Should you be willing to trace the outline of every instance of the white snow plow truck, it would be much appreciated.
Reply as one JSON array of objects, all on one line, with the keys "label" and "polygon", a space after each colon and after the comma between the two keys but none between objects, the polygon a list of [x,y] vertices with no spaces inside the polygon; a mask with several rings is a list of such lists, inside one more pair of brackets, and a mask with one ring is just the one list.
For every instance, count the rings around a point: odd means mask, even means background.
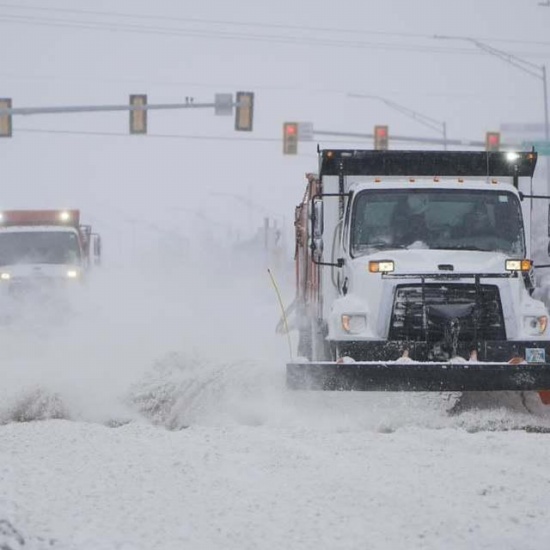
[{"label": "white snow plow truck", "polygon": [[299,332],[298,359],[287,364],[287,388],[298,390],[454,391],[550,390],[550,340],[549,313],[544,303],[534,298],[535,284],[530,221],[532,200],[539,197],[520,189],[520,182],[532,183],[537,153],[349,150],[323,150],[319,152],[319,174],[308,174],[305,196],[295,211],[297,292],[294,304]]},{"label": "white snow plow truck", "polygon": [[78,281],[82,281],[90,266],[99,263],[101,252],[101,241],[99,235],[92,232],[91,225],[80,225],[80,212],[76,210],[9,210],[0,212],[0,295],[16,297],[23,296],[33,291],[44,292],[61,288],[73,287]]}]

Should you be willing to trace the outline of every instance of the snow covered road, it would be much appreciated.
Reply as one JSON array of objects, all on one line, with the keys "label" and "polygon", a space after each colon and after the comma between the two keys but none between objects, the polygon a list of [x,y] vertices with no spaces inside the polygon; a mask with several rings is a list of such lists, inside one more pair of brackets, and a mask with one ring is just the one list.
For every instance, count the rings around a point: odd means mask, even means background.
[{"label": "snow covered road", "polygon": [[470,432],[446,427],[438,430],[409,427],[388,433],[355,427],[347,429],[257,426],[195,426],[179,431],[168,431],[137,422],[114,429],[95,424],[53,420],[40,423],[12,424],[0,428],[0,477],[4,489],[0,504],[4,516],[27,538],[27,547],[50,547],[91,549],[132,548],[318,549],[381,548],[542,548],[550,538],[550,438],[546,435],[517,432]]}]

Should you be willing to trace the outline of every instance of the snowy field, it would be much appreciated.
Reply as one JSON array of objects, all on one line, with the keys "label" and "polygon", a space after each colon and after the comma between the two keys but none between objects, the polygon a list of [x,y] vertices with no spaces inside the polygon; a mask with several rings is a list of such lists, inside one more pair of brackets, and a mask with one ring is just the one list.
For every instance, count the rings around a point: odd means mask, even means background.
[{"label": "snowy field", "polygon": [[[228,264],[204,271],[196,264],[185,268],[162,265],[145,268],[140,282],[123,267],[110,266],[99,270],[65,322],[37,311],[2,332],[0,458],[0,547],[7,549],[209,549],[502,548],[541,549],[550,541],[550,435],[538,431],[550,427],[550,416],[529,413],[521,403],[449,415],[453,395],[292,393],[284,389],[284,365],[288,358],[288,342],[273,332],[279,316],[275,293],[261,261],[241,271]],[[274,270],[286,302],[292,298],[291,277]]]}]

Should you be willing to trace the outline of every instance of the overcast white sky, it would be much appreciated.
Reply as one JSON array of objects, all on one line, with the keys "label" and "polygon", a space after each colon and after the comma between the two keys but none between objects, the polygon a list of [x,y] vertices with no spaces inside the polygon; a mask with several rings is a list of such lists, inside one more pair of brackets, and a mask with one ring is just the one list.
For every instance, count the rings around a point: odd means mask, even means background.
[{"label": "overcast white sky", "polygon": [[[4,184],[3,206],[81,206],[87,219],[108,225],[111,218],[144,219],[168,229],[182,220],[168,218],[195,217],[208,204],[212,217],[242,232],[249,231],[270,213],[287,222],[302,194],[303,172],[315,170],[315,143],[300,143],[300,154],[294,158],[281,155],[283,121],[311,121],[316,129],[371,133],[375,124],[389,124],[390,134],[432,136],[438,133],[376,100],[349,98],[348,92],[377,95],[447,124],[449,137],[483,140],[485,132],[508,122],[543,123],[542,80],[533,77],[463,41],[435,40],[434,35],[470,36],[542,66],[550,61],[550,7],[540,6],[536,0],[409,0],[320,2],[304,1],[259,2],[250,0],[189,2],[162,0],[93,0],[0,1],[0,44],[4,53],[0,73],[0,96],[13,98],[14,106],[125,103],[130,93],[147,93],[151,102],[179,102],[187,96],[210,103],[216,92],[254,91],[256,95],[255,128],[252,134],[234,132],[232,118],[215,117],[211,110],[150,113],[149,133],[200,136],[206,139],[93,136],[28,132],[39,129],[127,133],[128,116],[124,113],[16,118],[13,139],[0,142]],[[322,146],[361,146],[356,142],[323,142]],[[251,215],[243,196],[260,205]],[[238,197],[219,197],[219,192],[232,193]]]}]

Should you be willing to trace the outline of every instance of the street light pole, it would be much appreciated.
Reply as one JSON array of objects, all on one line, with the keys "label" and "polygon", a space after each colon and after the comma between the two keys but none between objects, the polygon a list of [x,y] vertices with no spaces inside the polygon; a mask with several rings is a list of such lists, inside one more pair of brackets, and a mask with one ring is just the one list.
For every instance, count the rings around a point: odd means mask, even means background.
[{"label": "street light pole", "polygon": [[440,132],[442,133],[444,144],[444,149],[447,150],[447,140],[446,123],[434,119],[395,102],[376,95],[361,94],[347,93],[348,97],[357,98],[362,98],[375,99],[381,101],[390,107],[414,119],[425,126]]},{"label": "street light pole", "polygon": [[[545,141],[550,141],[550,131],[548,107],[547,84],[546,65],[540,66],[511,54],[488,45],[474,38],[461,36],[455,36],[435,35],[433,38],[466,41],[471,43],[481,50],[501,59],[528,74],[542,81],[543,87],[544,115]],[[547,180],[548,190],[550,194],[550,157],[547,157],[547,161],[546,165],[547,171]]]},{"label": "street light pole", "polygon": [[[545,138],[547,142],[550,138],[549,121],[548,107],[547,90],[547,86],[546,67],[544,64],[542,67],[543,89],[544,93],[545,113]],[[550,174],[549,177],[550,179]]]}]

